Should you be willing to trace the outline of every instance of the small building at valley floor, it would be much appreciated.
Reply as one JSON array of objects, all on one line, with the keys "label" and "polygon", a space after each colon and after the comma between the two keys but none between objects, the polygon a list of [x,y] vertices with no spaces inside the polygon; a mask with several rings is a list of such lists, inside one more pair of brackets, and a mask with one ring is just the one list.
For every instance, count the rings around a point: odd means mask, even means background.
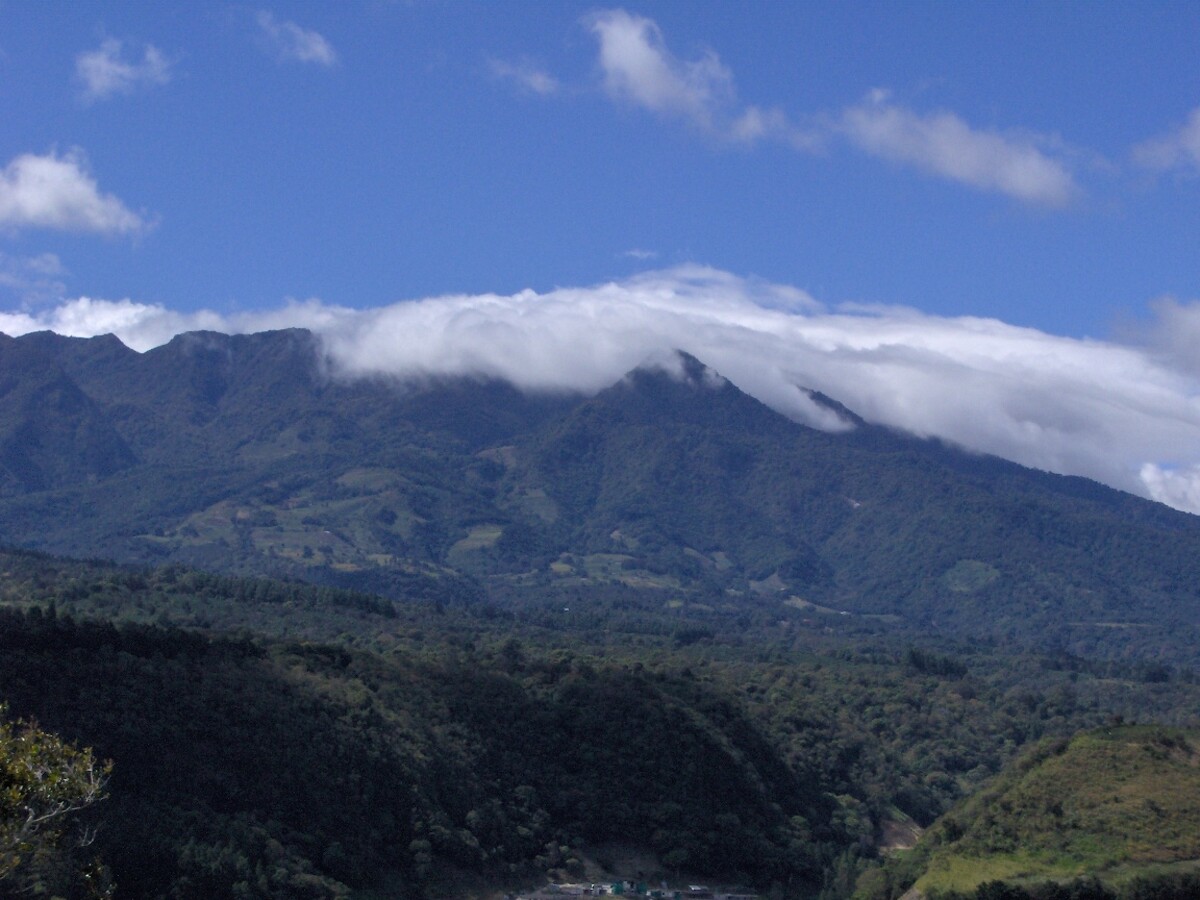
[{"label": "small building at valley floor", "polygon": [[651,887],[646,882],[617,881],[598,883],[553,883],[529,892],[523,892],[510,896],[511,900],[564,900],[571,897],[585,897],[608,896],[635,898],[644,898],[648,900],[759,900],[759,895],[751,892],[737,891],[718,891],[702,885],[689,885],[685,887],[671,887],[664,883],[657,887]]}]

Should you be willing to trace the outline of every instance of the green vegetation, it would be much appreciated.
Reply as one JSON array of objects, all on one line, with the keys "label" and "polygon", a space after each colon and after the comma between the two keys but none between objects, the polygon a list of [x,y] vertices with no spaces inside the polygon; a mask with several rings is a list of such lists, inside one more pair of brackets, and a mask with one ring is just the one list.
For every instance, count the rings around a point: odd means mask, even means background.
[{"label": "green vegetation", "polygon": [[574,597],[578,612],[530,600],[501,608],[482,602],[395,602],[329,587],[211,575],[182,568],[132,569],[13,552],[0,554],[0,693],[14,709],[116,762],[95,845],[125,896],[338,896],[370,888],[385,896],[441,895],[471,882],[514,886],[595,863],[614,842],[641,847],[668,878],[682,873],[778,888],[789,896],[849,896],[860,877],[914,879],[880,867],[879,846],[896,820],[925,826],[988,783],[1021,746],[1047,735],[1064,736],[1123,711],[1193,724],[1200,690],[1184,677],[1125,679],[1114,697],[1112,665],[1065,667],[1060,660],[1025,658],[988,646],[890,644],[871,631],[835,637],[801,623],[812,611],[778,603],[759,615],[692,604],[640,606],[626,587]]},{"label": "green vegetation", "polygon": [[[109,891],[132,897],[462,897],[633,865],[646,878],[740,881],[775,897],[894,900],[913,885],[982,897],[1183,897],[1194,886],[1196,731],[1200,706],[1200,520],[1078,479],[1058,478],[865,425],[829,435],[784,419],[685,357],[682,377],[642,369],[592,398],[523,395],[507,385],[466,380],[404,385],[330,379],[317,363],[312,335],[295,331],[253,336],[188,335],[140,356],[111,339],[73,340],[46,334],[0,340],[0,539],[26,549],[0,551],[0,703],[30,721],[58,766],[113,759],[108,799],[70,817],[96,839],[84,854],[67,838],[21,858],[7,880],[72,898]],[[80,562],[43,553],[120,560]]]},{"label": "green vegetation", "polygon": [[192,334],[140,355],[109,339],[82,340],[37,333],[0,344],[0,445],[0,541],[62,554],[158,565],[171,562],[227,573],[298,579],[398,598],[509,598],[516,589],[556,604],[577,590],[616,584],[697,606],[801,597],[815,613],[844,612],[892,636],[942,635],[1017,643],[1027,650],[1095,659],[1150,659],[1187,667],[1199,664],[1200,520],[1086,481],[1049,475],[865,425],[834,435],[792,423],[685,358],[682,377],[642,369],[594,397],[524,395],[506,384],[461,380],[409,384],[331,380],[321,369],[311,334],[289,331],[247,336]]},{"label": "green vegetation", "polygon": [[[74,747],[29,723],[0,720],[0,890],[4,895],[52,893],[63,897],[110,897],[111,880],[105,867],[95,858],[88,861],[85,854],[93,836],[79,820],[79,814],[103,798],[110,767],[97,762],[91,750]],[[0,718],[7,712],[0,706]]]},{"label": "green vegetation", "polygon": [[3,617],[0,689],[17,710],[35,710],[53,727],[87,741],[116,761],[109,806],[95,846],[111,866],[122,892],[135,896],[342,896],[350,887],[392,886],[394,896],[417,894],[449,866],[506,881],[564,867],[582,847],[620,840],[653,849],[667,866],[766,883],[783,879],[818,884],[824,860],[844,838],[827,791],[780,762],[771,743],[721,694],[697,679],[621,666],[529,657],[520,646],[506,642],[487,654],[466,651],[387,659],[319,645],[247,643],[143,626],[78,623],[34,612]]},{"label": "green vegetation", "polygon": [[1043,742],[1022,756],[1004,775],[940,821],[927,836],[930,864],[916,885],[934,897],[950,891],[969,892],[992,880],[1028,885],[1047,880],[1066,882],[1085,876],[1099,876],[1110,889],[1122,888],[1149,871],[1162,874],[1168,865],[1200,861],[1200,732],[1154,726],[1113,726],[1081,734],[1069,740],[1061,738]]}]

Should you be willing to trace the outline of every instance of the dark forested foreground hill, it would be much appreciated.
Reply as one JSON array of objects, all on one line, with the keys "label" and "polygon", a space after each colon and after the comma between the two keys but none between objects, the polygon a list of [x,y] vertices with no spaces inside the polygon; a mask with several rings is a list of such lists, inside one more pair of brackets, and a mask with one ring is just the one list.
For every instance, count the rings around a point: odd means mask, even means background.
[{"label": "dark forested foreground hill", "polygon": [[296,330],[245,336],[192,333],[140,355],[111,337],[81,340],[46,333],[0,339],[0,541],[62,554],[154,563],[179,562],[218,571],[291,577],[400,598],[425,597],[446,603],[496,601],[584,609],[623,596],[645,609],[714,611],[716,628],[737,615],[764,618],[801,610],[813,629],[978,637],[1061,654],[1195,664],[1200,643],[1200,519],[1083,480],[1054,476],[870,426],[822,396],[854,428],[834,435],[802,426],[770,410],[689,357],[674,371],[641,369],[594,397],[527,395],[497,381],[341,381],[325,371],[312,334]]},{"label": "dark forested foreground hill", "polygon": [[[87,813],[101,830],[94,848],[112,871],[122,897],[336,897],[370,889],[381,897],[465,896],[544,881],[621,876],[722,881],[793,897],[850,898],[859,885],[872,900],[896,895],[920,873],[921,855],[907,867],[882,866],[884,849],[902,833],[910,838],[1001,772],[1018,748],[1046,736],[1062,737],[1119,717],[1197,726],[1200,690],[1186,672],[1065,657],[1014,656],[1011,649],[984,644],[911,646],[869,634],[846,638],[750,622],[740,631],[717,633],[681,619],[665,630],[647,612],[613,605],[602,629],[586,618],[553,617],[539,605],[506,610],[485,604],[397,603],[346,590],[208,574],[180,567],[131,569],[0,552],[0,695],[13,715],[27,717],[115,762],[107,800]],[[1112,774],[1099,763],[1089,776],[1102,785]]]}]

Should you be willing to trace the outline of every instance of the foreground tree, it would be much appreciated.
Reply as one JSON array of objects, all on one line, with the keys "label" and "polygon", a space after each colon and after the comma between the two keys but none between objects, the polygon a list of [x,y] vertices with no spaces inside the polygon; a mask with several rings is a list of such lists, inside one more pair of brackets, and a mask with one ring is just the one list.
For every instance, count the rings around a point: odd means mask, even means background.
[{"label": "foreground tree", "polygon": [[99,763],[89,748],[79,749],[30,723],[7,721],[7,708],[0,704],[0,896],[50,891],[55,896],[74,898],[111,896],[113,888],[108,872],[96,858],[81,862],[82,851],[91,843],[95,831],[79,824],[77,814],[103,799],[111,765]]}]

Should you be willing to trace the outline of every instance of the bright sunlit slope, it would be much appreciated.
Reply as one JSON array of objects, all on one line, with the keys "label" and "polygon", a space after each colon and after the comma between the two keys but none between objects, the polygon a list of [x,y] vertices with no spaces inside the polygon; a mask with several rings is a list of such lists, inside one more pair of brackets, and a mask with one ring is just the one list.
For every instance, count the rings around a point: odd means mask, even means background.
[{"label": "bright sunlit slope", "polygon": [[1140,726],[1106,728],[1044,743],[1016,763],[992,785],[944,817],[926,836],[931,856],[926,873],[917,881],[917,888],[931,895],[944,890],[968,891],[985,882],[1002,879],[1020,884],[1094,876],[1118,888],[1138,876],[1163,877],[1200,859],[1200,735],[1193,731]]}]

